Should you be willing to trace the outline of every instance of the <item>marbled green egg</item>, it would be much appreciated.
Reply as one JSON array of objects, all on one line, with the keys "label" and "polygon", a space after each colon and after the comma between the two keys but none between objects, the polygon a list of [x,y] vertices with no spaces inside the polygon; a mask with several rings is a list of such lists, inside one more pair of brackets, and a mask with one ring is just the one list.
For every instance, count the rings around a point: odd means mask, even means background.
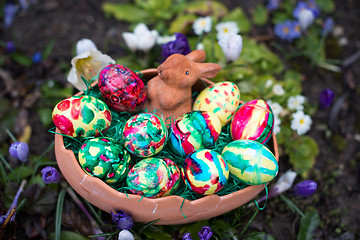
[{"label": "marbled green egg", "polygon": [[129,154],[122,146],[118,144],[113,140],[109,138],[93,138],[84,143],[81,147],[78,154],[79,161],[80,165],[86,173],[92,176],[97,177],[109,184],[116,184],[125,179],[127,172],[129,163],[131,159]]},{"label": "marbled green egg", "polygon": [[102,101],[94,97],[86,95],[81,95],[79,96],[73,96],[65,99],[58,103],[53,110],[52,119],[56,127],[64,134],[74,137],[85,137],[98,136],[100,132],[104,132],[111,124],[112,115],[108,106]]},{"label": "marbled green egg", "polygon": [[229,143],[223,150],[222,155],[229,167],[230,173],[232,176],[243,182],[247,184],[254,185],[258,185],[266,183],[274,179],[278,172],[278,164],[276,159],[273,153],[266,147],[262,144],[253,140],[237,140]]}]

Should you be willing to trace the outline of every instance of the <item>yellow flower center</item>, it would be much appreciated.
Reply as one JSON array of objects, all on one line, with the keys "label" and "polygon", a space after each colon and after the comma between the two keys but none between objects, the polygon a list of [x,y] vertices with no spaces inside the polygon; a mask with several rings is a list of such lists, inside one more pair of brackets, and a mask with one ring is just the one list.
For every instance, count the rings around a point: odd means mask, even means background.
[{"label": "yellow flower center", "polygon": [[286,34],[290,33],[289,32],[289,28],[287,27],[283,27],[283,32]]},{"label": "yellow flower center", "polygon": [[300,122],[301,125],[305,124],[304,123],[304,119],[301,119]]},{"label": "yellow flower center", "polygon": [[224,32],[227,33],[229,32],[229,29],[228,28],[224,28]]},{"label": "yellow flower center", "polygon": [[88,57],[83,59],[79,59],[76,63],[76,69],[80,75],[89,81],[95,76],[100,66],[100,62],[96,61],[93,60],[91,56]]}]

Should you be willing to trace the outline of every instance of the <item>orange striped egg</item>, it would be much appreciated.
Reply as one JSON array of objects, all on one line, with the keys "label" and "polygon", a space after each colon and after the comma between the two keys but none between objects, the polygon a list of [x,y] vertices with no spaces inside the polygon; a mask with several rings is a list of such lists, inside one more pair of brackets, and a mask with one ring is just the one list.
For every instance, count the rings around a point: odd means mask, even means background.
[{"label": "orange striped egg", "polygon": [[236,111],[231,122],[230,132],[233,140],[244,139],[254,140],[264,144],[270,139],[273,130],[274,120],[274,116],[272,111],[269,105],[263,100],[259,99],[255,99],[244,104]]}]

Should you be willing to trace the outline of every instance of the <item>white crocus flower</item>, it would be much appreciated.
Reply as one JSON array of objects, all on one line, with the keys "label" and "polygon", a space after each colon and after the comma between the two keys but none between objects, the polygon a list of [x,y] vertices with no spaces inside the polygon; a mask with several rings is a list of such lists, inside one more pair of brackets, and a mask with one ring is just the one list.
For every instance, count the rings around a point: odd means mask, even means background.
[{"label": "white crocus flower", "polygon": [[228,37],[224,37],[220,38],[218,42],[224,53],[227,61],[236,61],[239,57],[241,53],[243,45],[241,35],[233,33],[231,33]]},{"label": "white crocus flower", "polygon": [[280,124],[281,124],[281,120],[279,116],[278,115],[274,115],[274,125],[273,132],[276,134],[280,133],[281,129]]},{"label": "white crocus flower", "polygon": [[204,50],[205,48],[205,47],[203,43],[198,43],[196,47],[197,50]]},{"label": "white crocus flower", "polygon": [[174,35],[167,35],[165,36],[158,36],[156,40],[156,42],[158,45],[162,45],[168,43],[168,42],[176,40],[176,36]]},{"label": "white crocus flower", "polygon": [[315,17],[312,11],[308,9],[303,9],[305,10],[300,11],[299,18],[299,24],[301,28],[303,31],[307,29],[313,22],[315,18]]},{"label": "white crocus flower", "polygon": [[275,116],[276,115],[280,115],[280,114],[283,110],[282,106],[279,103],[275,102],[270,101],[272,100],[268,100],[266,101],[272,110]]},{"label": "white crocus flower", "polygon": [[284,95],[285,92],[282,86],[283,85],[277,84],[275,84],[272,89],[273,93],[276,95],[280,96]]},{"label": "white crocus flower", "polygon": [[155,30],[150,31],[147,26],[143,23],[139,23],[135,28],[133,33],[129,32],[124,32],[122,35],[128,47],[133,51],[139,50],[141,51],[148,52],[155,44],[158,36],[158,32]]},{"label": "white crocus flower", "polygon": [[193,29],[195,34],[197,35],[201,35],[203,32],[207,33],[211,31],[211,29],[212,21],[210,16],[206,16],[208,17],[201,17],[199,18],[195,21],[194,22],[192,26]]},{"label": "white crocus flower", "polygon": [[134,240],[134,236],[133,235],[130,231],[126,230],[122,230],[122,232],[121,230],[118,236],[118,240]]},{"label": "white crocus flower", "polygon": [[98,75],[102,69],[110,64],[115,64],[115,60],[113,60],[110,56],[103,54],[97,49],[93,48],[75,57],[71,60],[72,67],[69,73],[67,80],[79,90],[84,90],[88,88],[81,78],[81,76],[90,82],[90,80]]},{"label": "white crocus flower", "polygon": [[292,121],[291,122],[291,126],[290,126],[292,130],[296,131],[298,135],[302,135],[309,131],[311,127],[312,121],[311,117],[303,112],[304,111],[298,111],[292,115],[293,117]]},{"label": "white crocus flower", "polygon": [[273,84],[273,80],[271,79],[267,79],[265,83],[265,87],[268,88],[270,88]]},{"label": "white crocus flower", "polygon": [[270,198],[277,196],[282,193],[286,191],[291,188],[297,175],[297,173],[289,169],[278,178],[277,182],[273,185],[272,186],[269,191],[268,196],[264,196],[258,200],[256,201],[259,202],[264,201],[267,197]]},{"label": "white crocus flower", "polygon": [[217,39],[219,40],[223,38],[229,37],[232,33],[237,34],[239,33],[239,28],[236,22],[234,21],[227,21],[229,22],[224,22],[220,23],[215,26],[217,33]]},{"label": "white crocus flower", "polygon": [[305,101],[305,97],[301,95],[296,95],[298,96],[293,96],[289,97],[288,102],[287,100],[287,105],[290,110],[294,110],[301,111],[305,108],[304,107],[303,105]]},{"label": "white crocus flower", "polygon": [[85,38],[80,40],[79,40],[76,45],[76,55],[79,55],[92,49],[97,49],[96,45],[95,44],[92,40]]}]

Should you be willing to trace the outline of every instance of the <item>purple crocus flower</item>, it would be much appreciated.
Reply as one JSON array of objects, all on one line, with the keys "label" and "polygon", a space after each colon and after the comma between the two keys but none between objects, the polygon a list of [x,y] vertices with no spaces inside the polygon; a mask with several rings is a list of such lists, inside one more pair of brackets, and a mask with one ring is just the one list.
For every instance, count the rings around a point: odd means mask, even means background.
[{"label": "purple crocus flower", "polygon": [[10,41],[9,41],[5,43],[7,44],[6,45],[5,48],[8,53],[12,53],[16,51],[16,48],[14,42]]},{"label": "purple crocus flower", "polygon": [[320,108],[326,108],[330,106],[331,105],[334,98],[334,92],[330,89],[328,88],[320,92],[319,100],[320,104]]},{"label": "purple crocus flower", "polygon": [[32,60],[34,64],[37,64],[41,62],[42,58],[42,54],[40,52],[36,52],[32,57]]},{"label": "purple crocus flower", "polygon": [[320,14],[320,10],[318,4],[314,1],[316,0],[309,0],[307,3],[307,8],[312,11],[316,19],[317,16],[318,18]]},{"label": "purple crocus flower", "polygon": [[301,28],[299,22],[300,21],[291,21],[290,35],[291,35],[292,40],[295,39],[297,39],[301,37]]},{"label": "purple crocus flower", "polygon": [[210,227],[206,226],[203,226],[201,230],[200,231],[199,233],[198,231],[198,235],[200,239],[201,240],[208,240],[213,236],[213,232],[212,232]]},{"label": "purple crocus flower", "polygon": [[176,53],[185,55],[191,52],[190,46],[186,37],[186,36],[180,33],[175,33],[176,39],[167,43],[162,45],[162,53],[161,55],[164,62],[168,56],[169,57],[171,55]]},{"label": "purple crocus flower", "polygon": [[19,9],[19,7],[14,4],[10,3],[9,3],[5,5],[4,10],[4,18],[5,26],[8,27],[11,25],[17,12]]},{"label": "purple crocus flower", "polygon": [[294,187],[294,191],[297,196],[306,197],[308,197],[314,194],[317,189],[317,184],[315,181],[311,180],[304,180],[304,181],[297,183]]},{"label": "purple crocus flower", "polygon": [[55,183],[59,183],[61,178],[60,174],[57,169],[53,168],[55,167],[47,166],[41,170],[43,182],[47,183],[45,184]]},{"label": "purple crocus flower", "polygon": [[326,35],[331,32],[334,26],[334,22],[332,18],[330,17],[326,18],[326,19],[323,24],[322,32],[321,33],[322,35]]},{"label": "purple crocus flower", "polygon": [[134,224],[134,220],[130,214],[124,211],[118,210],[115,213],[111,211],[112,222],[116,224],[118,229],[123,230],[128,230],[132,228]]},{"label": "purple crocus flower", "polygon": [[182,240],[192,240],[191,235],[191,233],[185,233],[182,238]]},{"label": "purple crocus flower", "polygon": [[20,161],[25,162],[28,160],[29,148],[28,144],[24,142],[16,142],[12,143],[9,149],[9,154],[13,157],[20,160]]},{"label": "purple crocus flower", "polygon": [[268,0],[268,2],[266,6],[266,7],[269,11],[278,9],[280,1],[281,0]]},{"label": "purple crocus flower", "polygon": [[292,32],[294,27],[292,21],[288,20],[284,21],[286,22],[283,22],[275,24],[274,28],[274,32],[276,36],[285,41],[291,42],[293,39],[293,34]]},{"label": "purple crocus flower", "polygon": [[300,1],[300,3],[299,1],[293,11],[293,16],[298,19],[301,11],[307,9],[309,9],[308,5],[306,5],[308,4],[302,1]]}]

